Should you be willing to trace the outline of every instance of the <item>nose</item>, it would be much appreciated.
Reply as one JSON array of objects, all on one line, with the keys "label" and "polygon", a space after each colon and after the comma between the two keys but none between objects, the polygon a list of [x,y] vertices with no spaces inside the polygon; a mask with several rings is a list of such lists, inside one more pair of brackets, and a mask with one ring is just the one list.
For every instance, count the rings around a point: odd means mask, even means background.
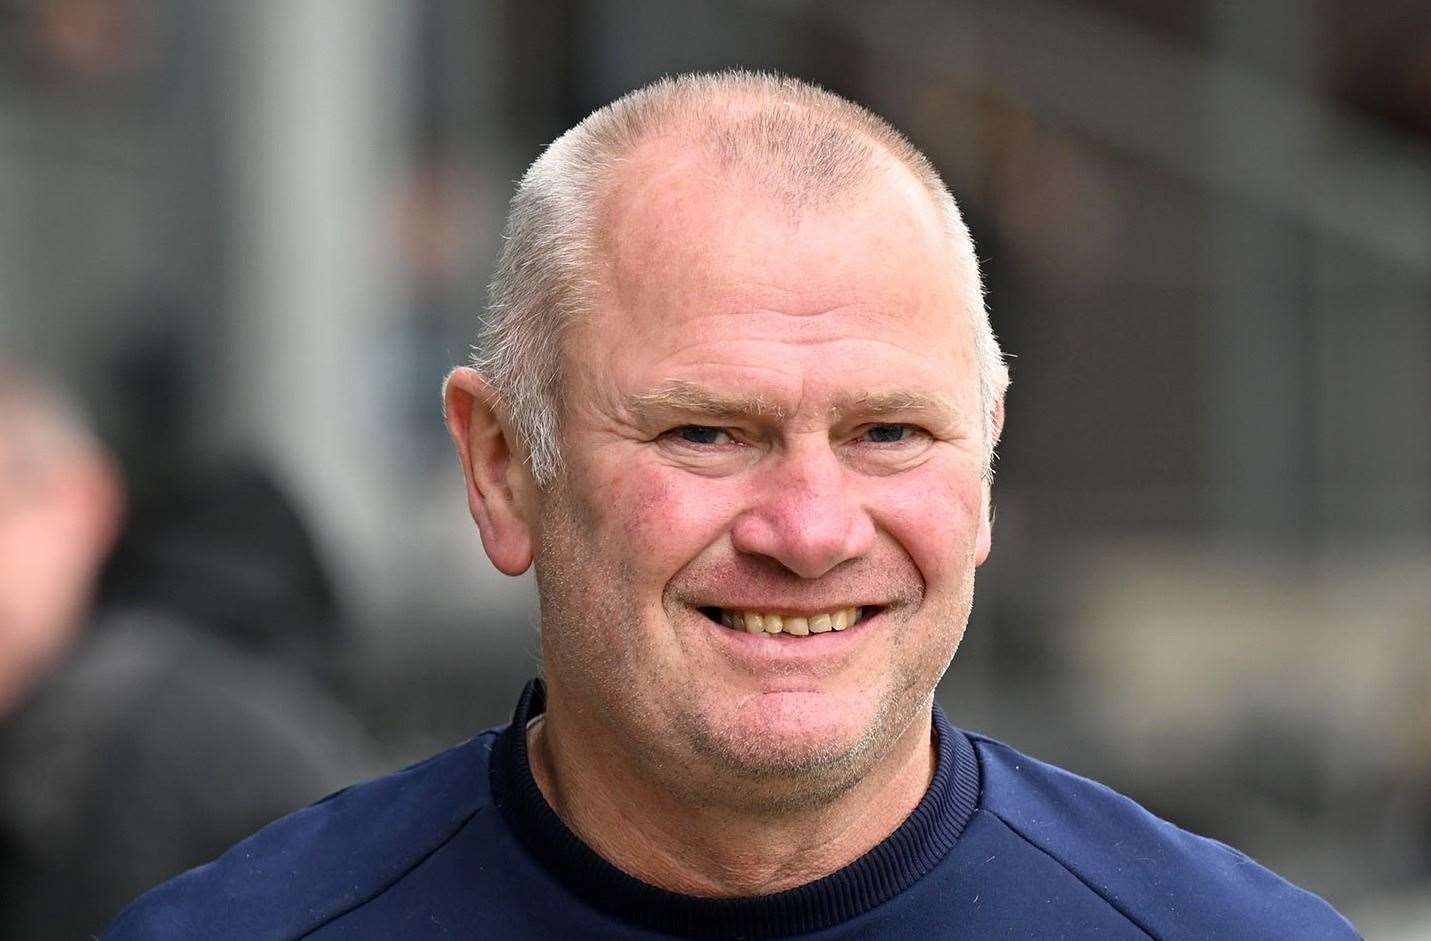
[{"label": "nose", "polygon": [[730,534],[736,551],[768,557],[802,578],[817,579],[842,563],[867,553],[873,545],[876,530],[850,477],[850,472],[833,452],[827,440],[805,442],[789,449],[751,483],[755,491],[750,506],[735,518]]}]

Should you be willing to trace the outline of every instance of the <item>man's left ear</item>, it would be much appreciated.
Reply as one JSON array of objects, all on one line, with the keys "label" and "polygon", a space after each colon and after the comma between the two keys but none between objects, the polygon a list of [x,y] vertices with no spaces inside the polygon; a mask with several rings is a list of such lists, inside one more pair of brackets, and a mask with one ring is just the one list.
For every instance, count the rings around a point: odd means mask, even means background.
[{"label": "man's left ear", "polygon": [[464,471],[470,512],[480,531],[484,549],[495,567],[507,575],[520,575],[532,565],[535,541],[534,530],[537,488],[527,463],[523,461],[513,431],[500,413],[496,393],[480,374],[467,366],[452,370],[444,384],[445,419]]},{"label": "man's left ear", "polygon": [[991,458],[989,471],[985,474],[982,483],[980,518],[975,547],[975,566],[982,565],[987,558],[991,550],[993,511],[991,496],[992,466],[992,455],[994,446],[1000,438],[1004,421],[1004,405],[1002,399],[996,405],[993,413],[990,434],[991,440],[989,444]]}]

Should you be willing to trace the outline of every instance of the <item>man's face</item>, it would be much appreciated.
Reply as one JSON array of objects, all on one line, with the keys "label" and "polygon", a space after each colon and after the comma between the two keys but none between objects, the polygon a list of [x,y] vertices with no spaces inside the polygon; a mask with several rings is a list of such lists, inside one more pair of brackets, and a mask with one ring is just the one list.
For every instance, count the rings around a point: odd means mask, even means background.
[{"label": "man's face", "polygon": [[85,612],[97,570],[109,546],[118,513],[118,488],[104,462],[88,454],[71,455],[30,465],[0,443],[0,714],[67,647]]},{"label": "man's face", "polygon": [[[962,637],[972,597],[973,571],[988,552],[983,436],[966,285],[959,284],[937,213],[912,177],[894,169],[820,209],[794,211],[736,182],[717,182],[693,160],[668,155],[627,172],[608,205],[597,312],[565,337],[564,471],[542,504],[537,552],[546,664],[553,691],[646,761],[708,781],[796,779],[838,786],[867,771],[922,711]],[[722,624],[723,615],[778,615],[788,627],[836,625],[853,608],[861,618],[843,631],[756,633]]]},{"label": "man's face", "polygon": [[84,589],[82,582],[89,568],[86,545],[77,538],[79,510],[66,476],[54,468],[29,468],[24,466],[0,444],[0,636],[8,645],[22,635],[36,635],[57,629],[70,615]]}]

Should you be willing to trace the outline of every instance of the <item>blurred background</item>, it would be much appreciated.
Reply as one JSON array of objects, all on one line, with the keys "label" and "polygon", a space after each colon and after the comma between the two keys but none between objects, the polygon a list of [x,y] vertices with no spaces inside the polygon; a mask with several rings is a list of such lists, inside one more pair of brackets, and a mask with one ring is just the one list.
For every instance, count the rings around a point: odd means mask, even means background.
[{"label": "blurred background", "polygon": [[[936,161],[965,209],[986,269],[990,308],[1014,373],[998,473],[995,552],[981,573],[971,631],[940,691],[955,721],[1125,791],[1174,822],[1233,844],[1341,907],[1368,937],[1431,938],[1431,8],[1421,2],[1141,0],[704,0],[496,0],[492,2],[0,0],[0,356],[70,396],[66,414],[87,414],[122,485],[124,513],[86,622],[182,622],[183,640],[153,640],[150,679],[177,698],[145,696],[148,712],[118,713],[101,680],[68,677],[84,707],[44,707],[50,678],[30,681],[0,740],[0,848],[27,859],[27,829],[77,814],[54,783],[107,777],[116,738],[188,714],[194,741],[233,721],[227,756],[251,771],[239,735],[330,758],[273,791],[277,813],[348,780],[394,768],[504,720],[536,662],[532,585],[497,575],[483,555],[439,414],[440,377],[466,356],[513,182],[547,142],[607,100],[665,73],[732,66],[779,69],[819,83],[885,115]],[[214,798],[215,756],[173,731],[146,794],[187,785]],[[0,867],[0,906],[44,912],[44,889],[22,862]],[[78,724],[70,708],[110,717],[87,741],[88,773],[44,755]],[[93,626],[80,636],[110,638],[102,665],[134,658],[123,628]],[[137,847],[157,879],[183,857]],[[294,762],[276,757],[258,772],[291,777]],[[193,681],[198,662],[217,664],[213,683]],[[273,715],[237,719],[262,699]]]}]

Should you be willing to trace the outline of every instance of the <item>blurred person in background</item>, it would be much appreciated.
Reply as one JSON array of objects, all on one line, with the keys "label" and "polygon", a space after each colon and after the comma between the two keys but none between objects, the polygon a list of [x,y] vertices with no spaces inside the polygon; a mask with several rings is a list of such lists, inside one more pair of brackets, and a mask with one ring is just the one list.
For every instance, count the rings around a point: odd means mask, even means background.
[{"label": "blurred person in background", "polygon": [[[226,515],[221,500],[190,498],[159,525],[125,524],[126,494],[119,469],[76,408],[38,378],[0,363],[0,938],[74,938],[95,935],[126,901],[149,884],[206,860],[271,818],[311,801],[370,769],[364,738],[343,710],[310,678],[234,635],[288,630],[293,648],[305,645],[299,624],[317,608],[273,588],[273,572],[299,572],[287,580],[317,579],[316,558],[297,565],[305,552],[301,533],[273,527],[273,519],[297,524],[278,492],[243,475],[235,526],[278,531],[289,555],[226,550],[205,519]],[[112,591],[97,599],[102,570],[126,527],[133,546],[111,568]]]},{"label": "blurred person in background", "polygon": [[991,454],[1002,427],[1006,370],[984,308],[974,248],[952,198],[925,157],[879,117],[816,87],[772,76],[727,73],[661,81],[596,112],[549,147],[520,182],[473,367],[455,370],[446,382],[446,417],[467,477],[469,507],[492,563],[511,576],[536,566],[544,678],[529,683],[508,726],[280,821],[207,866],[150,893],[116,922],[112,938],[564,937],[1081,938],[1352,939],[1356,932],[1327,905],[1224,845],[1186,833],[1112,791],[950,725],[933,693],[961,640],[972,603],[974,572],[991,550]]}]

